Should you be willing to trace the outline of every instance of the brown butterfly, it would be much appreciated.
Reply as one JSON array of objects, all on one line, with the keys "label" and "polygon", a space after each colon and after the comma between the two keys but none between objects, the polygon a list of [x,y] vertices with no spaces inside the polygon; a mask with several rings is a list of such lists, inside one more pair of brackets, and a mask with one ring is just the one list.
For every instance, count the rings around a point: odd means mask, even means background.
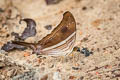
[{"label": "brown butterfly", "polygon": [[37,43],[30,43],[15,41],[11,42],[18,45],[20,45],[32,48],[33,49],[33,53],[35,53],[45,55],[60,56],[66,55],[72,52],[72,50],[73,50],[76,38],[76,23],[74,18],[72,14],[68,11],[63,14],[63,18],[59,25],[50,33],[52,34],[49,34],[42,39]]}]

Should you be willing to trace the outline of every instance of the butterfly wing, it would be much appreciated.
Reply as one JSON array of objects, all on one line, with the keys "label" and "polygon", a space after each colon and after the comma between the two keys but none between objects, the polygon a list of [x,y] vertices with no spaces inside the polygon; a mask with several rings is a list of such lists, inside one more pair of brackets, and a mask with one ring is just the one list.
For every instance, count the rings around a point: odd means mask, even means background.
[{"label": "butterfly wing", "polygon": [[50,33],[52,34],[49,34],[37,43],[40,44],[42,48],[41,52],[45,54],[55,55],[56,54],[62,54],[66,53],[66,54],[71,52],[72,51],[75,40],[76,32],[76,24],[75,20],[73,16],[70,12],[66,11],[68,12],[66,12],[63,14],[63,18],[59,25]]}]

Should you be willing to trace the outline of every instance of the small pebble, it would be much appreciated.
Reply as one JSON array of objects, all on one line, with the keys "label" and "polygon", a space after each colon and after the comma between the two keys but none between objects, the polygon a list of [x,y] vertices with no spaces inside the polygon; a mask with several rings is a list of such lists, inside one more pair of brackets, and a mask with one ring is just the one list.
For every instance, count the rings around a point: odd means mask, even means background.
[{"label": "small pebble", "polygon": [[63,0],[45,0],[46,4],[48,5],[57,4]]},{"label": "small pebble", "polygon": [[5,11],[1,8],[0,7],[0,12],[4,12]]},{"label": "small pebble", "polygon": [[81,51],[81,53],[85,55],[85,57],[91,56],[89,55],[93,53],[94,52],[90,52],[87,48],[83,48]]},{"label": "small pebble", "polygon": [[72,80],[76,78],[75,76],[69,76],[69,79],[71,80],[72,78]]},{"label": "small pebble", "polygon": [[82,10],[86,10],[87,8],[85,5],[82,9]]},{"label": "small pebble", "polygon": [[78,70],[80,68],[76,67],[72,67],[73,70]]},{"label": "small pebble", "polygon": [[47,25],[45,27],[47,30],[51,30],[52,29],[52,25]]},{"label": "small pebble", "polygon": [[84,78],[84,76],[82,76],[81,75],[80,80],[83,80]]}]

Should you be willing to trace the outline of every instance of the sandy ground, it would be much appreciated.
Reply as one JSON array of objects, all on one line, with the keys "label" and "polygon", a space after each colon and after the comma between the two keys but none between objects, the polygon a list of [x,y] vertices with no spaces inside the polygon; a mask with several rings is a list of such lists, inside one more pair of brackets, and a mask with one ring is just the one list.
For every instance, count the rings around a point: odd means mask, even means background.
[{"label": "sandy ground", "polygon": [[[1,47],[6,43],[9,41],[13,40],[14,38],[11,34],[12,32],[16,32],[20,34],[21,34],[26,26],[26,25],[23,21],[22,24],[19,24],[19,20],[22,18],[31,18],[35,20],[37,24],[37,32],[36,36],[28,38],[25,42],[36,42],[38,41],[51,32],[60,22],[63,16],[63,12],[69,11],[74,15],[77,25],[77,30],[76,43],[75,45],[81,48],[86,47],[94,53],[86,58],[85,55],[84,55],[76,51],[74,51],[68,56],[64,56],[61,61],[61,57],[40,56],[35,54],[31,54],[32,50],[28,49],[24,51],[17,51],[19,50],[12,51],[8,53],[1,50],[0,53],[0,80],[120,80],[120,0],[63,0],[60,2],[56,4],[51,5],[47,5],[44,0],[0,0],[0,47]],[[51,25],[53,26],[51,30],[48,30],[43,27],[47,25]]]}]

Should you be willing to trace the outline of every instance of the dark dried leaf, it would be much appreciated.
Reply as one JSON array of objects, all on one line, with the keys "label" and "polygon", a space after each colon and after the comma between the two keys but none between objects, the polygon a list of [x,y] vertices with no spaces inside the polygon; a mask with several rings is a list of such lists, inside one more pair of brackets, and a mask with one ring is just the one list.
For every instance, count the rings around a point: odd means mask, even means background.
[{"label": "dark dried leaf", "polygon": [[21,40],[19,34],[14,32],[12,32],[11,35],[15,36],[15,41],[17,41]]},{"label": "dark dried leaf", "polygon": [[[36,35],[36,24],[34,20],[31,19],[23,19],[22,21],[25,21],[27,23],[27,26],[21,36],[21,39],[25,39],[29,37],[35,36]],[[20,22],[21,22],[21,21]]]},{"label": "dark dried leaf", "polygon": [[11,51],[15,49],[21,50],[25,50],[27,48],[25,46],[14,44],[11,42],[6,43],[8,44],[4,44],[4,47],[3,45],[1,49],[7,51],[7,52]]},{"label": "dark dried leaf", "polygon": [[32,37],[36,35],[36,22],[34,20],[26,18],[27,19],[24,19],[20,20],[19,24],[20,22],[20,25],[22,20],[23,22],[24,20],[27,24],[27,26],[23,32],[21,36],[20,37],[18,33],[14,33],[14,32],[11,34],[15,36],[15,40],[20,40],[18,41],[22,40],[23,41],[29,37]]}]

